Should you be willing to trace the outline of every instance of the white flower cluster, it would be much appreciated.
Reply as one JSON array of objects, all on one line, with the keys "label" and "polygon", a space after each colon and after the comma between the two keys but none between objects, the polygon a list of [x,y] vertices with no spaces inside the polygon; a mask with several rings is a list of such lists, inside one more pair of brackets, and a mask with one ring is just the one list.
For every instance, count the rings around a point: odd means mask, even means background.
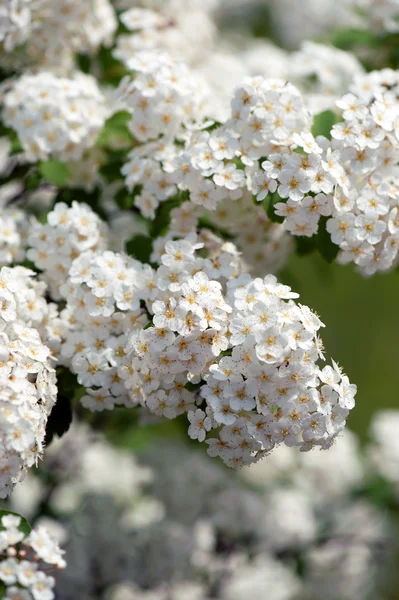
[{"label": "white flower cluster", "polygon": [[55,373],[50,363],[50,349],[42,343],[37,327],[49,309],[43,296],[45,286],[32,280],[33,272],[21,267],[9,268],[4,266],[0,272],[0,351],[1,355],[0,370],[0,465],[0,497],[4,497],[11,491],[12,485],[18,481],[26,468],[31,467],[35,464],[43,449],[47,419],[55,403],[57,391]]},{"label": "white flower cluster", "polygon": [[[135,204],[145,217],[153,218],[159,204],[179,191],[188,193],[191,202],[206,209],[215,210],[223,199],[237,200],[248,188],[260,202],[273,192],[285,201],[275,203],[275,213],[284,219],[284,226],[292,235],[310,237],[318,233],[320,217],[331,217],[326,224],[332,240],[342,251],[339,257],[340,262],[354,261],[367,275],[396,265],[398,255],[397,214],[397,165],[396,154],[399,103],[396,98],[398,85],[397,74],[389,69],[356,77],[350,93],[337,102],[343,113],[344,122],[333,126],[331,141],[321,135],[315,139],[310,131],[311,120],[299,91],[291,84],[278,80],[266,80],[257,77],[246,80],[236,91],[231,104],[231,117],[221,126],[211,131],[190,132],[182,148],[166,140],[139,146],[132,150],[122,170],[128,189],[143,186],[135,196]],[[156,134],[147,130],[157,126],[153,108],[143,122],[137,110],[134,115],[144,127],[145,139],[153,138]],[[178,125],[168,117],[174,131]]]},{"label": "white flower cluster", "polygon": [[31,15],[30,6],[33,0],[4,0],[0,8],[0,42],[3,44],[6,51],[11,51],[17,46],[25,42],[29,36],[31,31]]},{"label": "white flower cluster", "polygon": [[[236,90],[232,103],[232,117],[223,125],[210,133],[206,131],[193,132],[182,149],[170,144],[158,144],[132,150],[129,161],[122,169],[126,184],[130,189],[139,183],[144,182],[142,193],[136,198],[136,204],[146,217],[151,217],[160,201],[174,194],[177,186],[180,190],[189,191],[191,202],[212,210],[224,198],[238,199],[246,186],[245,171],[237,167],[236,160],[239,156],[246,172],[252,174],[252,186],[260,201],[270,192],[275,192],[276,182],[264,173],[254,173],[256,161],[280,145],[285,148],[291,141],[294,134],[310,128],[311,120],[298,90],[289,83],[280,80],[248,79]],[[200,114],[195,120],[200,122]]]},{"label": "white flower cluster", "polygon": [[162,135],[167,141],[174,137],[181,137],[183,126],[189,127],[198,122],[202,122],[205,115],[206,106],[207,88],[199,76],[193,76],[185,64],[174,60],[166,54],[155,52],[139,52],[127,61],[128,67],[137,73],[134,78],[128,76],[122,80],[117,92],[117,97],[120,103],[132,113],[132,119],[129,123],[129,128],[133,136],[141,142],[156,140]]},{"label": "white flower cluster", "polygon": [[356,0],[356,2],[366,14],[372,28],[378,32],[385,31],[392,33],[395,33],[399,32],[399,6],[397,0]]},{"label": "white flower cluster", "polygon": [[[294,303],[295,294],[287,287],[279,284],[274,276],[254,279],[244,274],[235,279],[231,269],[235,249],[226,243],[216,265],[195,255],[196,245],[187,240],[167,242],[157,275],[158,298],[152,303],[153,326],[133,335],[133,346],[140,359],[138,371],[145,374],[143,389],[146,395],[145,404],[153,412],[171,418],[188,409],[190,437],[204,441],[209,431],[222,427],[218,438],[207,438],[211,456],[219,456],[230,466],[240,466],[251,462],[270,451],[278,444],[297,445],[306,450],[316,445],[327,447],[342,429],[349,411],[354,405],[355,388],[336,366],[319,369],[316,363],[321,354],[321,343],[316,334],[322,323],[308,308]],[[198,386],[195,397],[187,395],[186,381]],[[226,290],[220,284],[227,279]],[[190,406],[195,402],[201,409]]]},{"label": "white flower cluster", "polygon": [[102,44],[111,45],[117,28],[117,19],[111,3],[107,0],[58,0],[56,4],[51,0],[5,0],[0,10],[0,41],[4,41],[4,49],[8,52],[26,42],[26,48],[22,51],[27,63],[36,63],[59,72],[73,69],[73,52],[85,52],[94,53]]},{"label": "white flower cluster", "polygon": [[332,133],[333,139],[331,152],[341,164],[345,173],[335,190],[332,217],[326,225],[333,242],[342,249],[338,259],[344,263],[354,261],[367,275],[390,269],[398,263],[399,236],[398,172],[399,124],[399,104],[398,100],[399,80],[397,72],[387,69],[356,78],[350,92],[336,103],[343,112],[343,122],[333,126]]},{"label": "white flower cluster", "polygon": [[[196,63],[203,60],[204,53],[207,54],[212,47],[216,32],[215,24],[209,14],[214,10],[216,2],[210,1],[199,2],[198,0],[164,0],[163,2],[153,3],[144,2],[144,7],[138,7],[136,1],[131,8],[120,15],[121,23],[134,34],[122,34],[118,36],[114,56],[126,64],[138,51],[163,50],[178,58],[182,58],[189,63]],[[125,7],[132,6],[131,1]]]},{"label": "white flower cluster", "polygon": [[241,198],[233,202],[228,198],[218,203],[216,210],[208,214],[210,222],[232,237],[237,247],[242,254],[242,258],[250,269],[252,274],[261,275],[265,273],[276,273],[284,267],[294,248],[293,239],[281,224],[271,222],[267,216],[262,205],[255,205],[251,194],[246,191]]},{"label": "white flower cluster", "polygon": [[44,526],[33,529],[28,536],[20,529],[21,523],[21,517],[12,514],[8,514],[1,517],[0,546],[0,581],[5,585],[5,600],[53,600],[55,596],[53,589],[55,585],[55,578],[47,574],[49,569],[64,569],[66,565],[63,554],[58,545],[49,535]]},{"label": "white flower cluster", "polygon": [[18,78],[4,97],[2,114],[5,124],[16,131],[29,161],[33,162],[51,157],[66,161],[78,160],[86,149],[93,146],[106,118],[107,114],[104,97],[99,90],[95,79],[91,76],[80,73],[69,79],[55,76],[49,72],[41,72],[35,75],[26,74]]},{"label": "white flower cluster", "polygon": [[24,211],[16,208],[6,206],[6,201],[7,197],[3,199],[0,194],[0,205],[1,209],[0,220],[0,266],[9,265],[12,263],[22,263],[25,257],[25,248],[27,235],[31,225],[29,219]]},{"label": "white flower cluster", "polygon": [[292,54],[287,75],[287,78],[299,86],[310,106],[312,113],[316,114],[333,107],[337,98],[346,92],[355,77],[363,74],[364,69],[354,54],[329,46],[307,40],[302,44],[300,50]]},{"label": "white flower cluster", "polygon": [[[399,10],[397,0],[304,0],[300,3],[295,0],[258,0],[262,4],[267,4],[271,10],[271,20],[273,24],[274,36],[281,41],[283,46],[294,49],[298,47],[303,40],[327,38],[331,32],[344,28],[371,29],[379,33],[398,31],[398,24]],[[241,4],[244,10],[247,5],[247,0],[236,0],[236,3]],[[233,0],[225,0],[227,12],[230,8]]]},{"label": "white flower cluster", "polygon": [[[140,300],[149,295],[154,294],[151,267],[144,268],[142,264],[126,255],[105,251],[101,253],[84,253],[72,263],[67,282],[61,288],[61,293],[67,301],[66,317],[71,325],[61,350],[61,357],[77,375],[78,382],[88,389],[88,394],[82,398],[83,405],[95,411],[114,408],[115,404],[136,405],[128,397],[125,379],[133,376],[134,370],[127,356],[127,334],[135,327],[143,327],[148,320],[145,314],[141,315]],[[147,292],[144,286],[146,278],[148,282]]]},{"label": "white flower cluster", "polygon": [[82,253],[88,251],[100,251],[106,247],[107,235],[107,227],[96,214],[84,203],[73,202],[71,208],[63,203],[57,203],[53,211],[48,214],[46,224],[35,221],[29,230],[28,243],[30,247],[26,255],[43,273],[43,277],[50,287],[54,297],[59,299],[59,288],[67,279],[70,267],[75,259]]},{"label": "white flower cluster", "polygon": [[[294,303],[295,294],[287,287],[279,284],[274,276],[253,279],[243,271],[236,247],[208,234],[203,241],[192,234],[181,240],[158,238],[151,259],[162,265],[156,270],[125,255],[111,252],[84,252],[71,263],[67,281],[58,288],[67,305],[61,316],[66,328],[59,355],[78,377],[78,382],[89,390],[82,403],[93,410],[112,409],[117,402],[130,406],[141,404],[157,415],[172,418],[187,412],[190,421],[189,436],[203,441],[210,430],[222,428],[218,438],[208,439],[210,455],[220,455],[230,467],[247,464],[270,451],[278,444],[297,445],[306,450],[316,445],[327,448],[344,426],[349,410],[353,408],[356,389],[336,366],[319,369],[316,361],[322,356],[322,344],[317,334],[322,324],[308,308]],[[45,230],[44,252],[57,236],[60,221],[77,211],[58,204],[48,216],[48,225],[39,225],[35,236],[39,239]],[[36,250],[28,255],[35,262]],[[63,269],[60,280],[65,282]]]}]

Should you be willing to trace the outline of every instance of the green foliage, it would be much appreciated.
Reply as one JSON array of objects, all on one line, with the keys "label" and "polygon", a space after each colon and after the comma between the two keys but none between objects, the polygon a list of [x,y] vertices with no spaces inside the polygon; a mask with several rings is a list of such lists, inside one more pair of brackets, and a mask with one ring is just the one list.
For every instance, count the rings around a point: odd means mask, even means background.
[{"label": "green foliage", "polygon": [[272,222],[283,223],[284,221],[284,217],[280,216],[275,213],[275,205],[280,202],[285,202],[277,193],[272,193],[274,194],[269,193],[263,201],[263,207],[268,217]]},{"label": "green foliage", "polygon": [[25,190],[29,191],[33,191],[37,189],[40,185],[42,181],[42,177],[40,173],[34,169],[32,171],[27,173],[26,177],[24,178],[24,182]]},{"label": "green foliage", "polygon": [[7,127],[0,121],[0,137],[7,137],[11,144],[11,149],[10,154],[11,156],[17,154],[21,153],[23,149],[16,132],[12,129]]},{"label": "green foliage", "polygon": [[319,223],[319,227],[318,232],[316,238],[317,248],[320,253],[325,260],[330,263],[334,261],[339,251],[339,246],[331,241],[331,237],[326,228],[326,226],[328,219],[327,217],[321,217]]},{"label": "green foliage", "polygon": [[328,217],[320,217],[319,226],[317,234],[311,237],[301,236],[295,236],[296,249],[298,256],[304,256],[312,253],[318,251],[323,258],[325,260],[330,263],[334,261],[339,251],[339,247],[331,241],[331,237],[326,228],[326,224],[328,220]]},{"label": "green foliage", "polygon": [[386,509],[397,510],[398,506],[396,489],[394,484],[382,478],[378,475],[371,475],[365,482],[364,486],[354,493],[355,498],[365,498],[375,506],[380,509]]},{"label": "green foliage", "polygon": [[331,140],[331,130],[334,124],[336,124],[338,121],[337,115],[331,110],[327,110],[315,115],[312,128],[312,132],[315,137],[321,135]]},{"label": "green foliage", "polygon": [[119,142],[128,144],[132,144],[133,140],[129,131],[127,125],[131,118],[131,114],[126,111],[119,111],[111,116],[105,123],[98,139],[97,144],[101,146],[108,146],[112,142],[118,141]]},{"label": "green foliage", "polygon": [[344,50],[349,51],[362,46],[367,47],[378,45],[379,39],[371,30],[350,28],[336,30],[332,35],[330,42],[338,48]]},{"label": "green foliage", "polygon": [[166,233],[169,227],[171,219],[171,211],[175,208],[179,206],[184,199],[186,199],[186,192],[181,193],[177,193],[176,195],[161,203],[157,210],[155,218],[150,225],[150,237],[155,238],[160,237]]},{"label": "green foliage", "polygon": [[333,33],[329,41],[333,45],[338,48],[355,54],[360,60],[368,71],[375,69],[388,68],[399,69],[399,34],[396,32],[374,32],[370,30],[364,29],[347,28],[338,30]]},{"label": "green foliage", "polygon": [[316,236],[309,237],[303,236],[295,236],[296,251],[299,256],[304,256],[313,253],[316,249],[317,245]]},{"label": "green foliage", "polygon": [[28,536],[29,535],[31,531],[31,527],[28,521],[23,517],[17,513],[7,510],[0,510],[0,531],[5,529],[1,522],[2,517],[9,515],[17,516],[21,518],[21,522],[19,526],[19,530],[26,536]]},{"label": "green foliage", "polygon": [[66,164],[60,161],[53,159],[43,162],[39,163],[39,171],[44,178],[50,183],[58,187],[62,187],[66,185],[68,181],[69,175],[68,168]]},{"label": "green foliage", "polygon": [[99,78],[102,82],[117,86],[121,80],[128,72],[122,63],[115,59],[112,53],[113,48],[108,48],[102,47],[97,57],[98,65],[100,68],[100,73]]},{"label": "green foliage", "polygon": [[142,187],[143,186],[139,185],[134,187],[133,192],[129,193],[124,186],[118,191],[114,198],[116,203],[121,210],[131,210],[134,205],[134,201],[135,197],[141,193]]},{"label": "green foliage", "polygon": [[57,377],[58,393],[57,400],[48,419],[46,429],[46,445],[49,445],[55,436],[61,437],[69,430],[73,417],[72,404],[73,400],[84,393],[84,388],[78,385],[76,378],[66,367],[59,367],[57,370]]},{"label": "green foliage", "polygon": [[108,182],[111,183],[115,181],[122,181],[121,169],[126,160],[126,152],[118,150],[119,151],[108,151],[107,161],[101,166],[100,171],[101,176]]},{"label": "green foliage", "polygon": [[135,234],[126,244],[126,250],[129,255],[143,263],[149,263],[152,250],[152,240],[149,236],[142,234]]}]

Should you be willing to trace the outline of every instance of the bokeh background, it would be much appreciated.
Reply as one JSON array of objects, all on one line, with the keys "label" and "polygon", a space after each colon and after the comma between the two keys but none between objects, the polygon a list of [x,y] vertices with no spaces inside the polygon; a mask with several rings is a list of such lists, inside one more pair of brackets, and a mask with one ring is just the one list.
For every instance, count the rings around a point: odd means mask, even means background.
[{"label": "bokeh background", "polygon": [[357,273],[352,266],[330,265],[317,256],[292,257],[280,278],[291,285],[300,293],[302,302],[310,306],[320,314],[327,328],[321,334],[329,356],[339,356],[340,363],[352,381],[358,385],[357,405],[348,419],[348,423],[351,429],[360,435],[363,441],[367,438],[368,427],[373,413],[384,408],[399,408],[399,370],[397,364],[397,349],[399,326],[399,271],[367,278]]}]

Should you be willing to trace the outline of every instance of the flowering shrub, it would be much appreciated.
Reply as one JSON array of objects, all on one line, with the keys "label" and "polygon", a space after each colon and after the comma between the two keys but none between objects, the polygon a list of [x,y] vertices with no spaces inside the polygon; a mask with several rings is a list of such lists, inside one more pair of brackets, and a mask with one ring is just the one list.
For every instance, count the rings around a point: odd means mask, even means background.
[{"label": "flowering shrub", "polygon": [[[71,598],[112,600],[201,598],[244,599],[268,588],[277,571],[284,583],[269,593],[277,598],[314,598],[333,561],[342,561],[339,508],[330,515],[322,504],[344,506],[349,521],[359,514],[361,526],[353,528],[356,548],[368,546],[359,532],[373,510],[372,487],[362,471],[352,437],[343,433],[357,389],[334,360],[325,364],[321,317],[299,301],[283,270],[291,256],[318,252],[326,262],[353,263],[361,276],[394,270],[399,264],[399,86],[396,50],[399,10],[397,3],[350,0],[296,3],[291,0],[250,2],[214,0],[5,0],[0,9],[1,102],[0,127],[0,494],[5,507],[26,513],[40,524],[29,533],[26,520],[12,512],[1,517],[0,597],[12,600]],[[204,456],[193,459],[192,469],[212,481],[195,482],[201,508],[191,516],[198,530],[193,538],[182,513],[176,530],[162,511],[176,508],[155,492],[156,473],[164,469],[148,451],[142,465],[110,443],[130,446],[130,437],[150,424],[203,443],[214,464]],[[304,489],[290,468],[287,491],[277,475],[267,492],[269,505],[258,533],[249,513],[261,514],[259,497],[245,491],[242,502],[223,513],[231,493],[238,496],[253,476],[261,487],[278,456],[287,456],[305,480],[317,477],[331,464],[338,480],[338,458],[356,465],[345,484],[324,482],[332,497],[319,493],[313,480]],[[348,575],[349,586],[330,585],[335,598],[364,598],[365,586]],[[42,563],[64,569],[65,561],[51,534],[67,545],[72,574],[58,574],[59,590]],[[286,39],[293,22],[297,30],[306,11],[316,13],[300,39]],[[237,14],[253,26],[255,36],[230,33]],[[156,540],[165,556],[166,567],[153,575]],[[87,538],[86,561],[79,572],[79,527]],[[97,459],[110,471],[109,494],[104,473],[96,488]],[[107,537],[114,550],[99,560],[99,549]],[[203,507],[199,499],[215,492],[215,502]],[[147,510],[131,506],[131,492],[139,504],[148,499]],[[370,465],[385,451],[372,447]],[[103,529],[97,525],[103,512],[111,514]],[[303,454],[316,448],[324,450],[317,459]],[[367,556],[358,569],[366,572],[372,563]],[[18,490],[25,488],[32,500],[26,503]],[[380,544],[382,527],[370,536]],[[270,20],[276,32],[261,30]],[[302,559],[310,569],[300,573]],[[358,492],[365,504],[350,497]],[[182,485],[172,479],[165,487]],[[102,431],[100,440],[89,429]]]},{"label": "flowering shrub", "polygon": [[41,527],[31,530],[27,523],[23,523],[20,516],[3,512],[1,519],[0,544],[2,559],[0,567],[0,580],[5,587],[6,597],[11,600],[21,598],[27,600],[32,597],[36,600],[43,600],[53,597],[53,590],[55,583],[54,577],[48,575],[44,569],[52,568],[65,569],[66,563],[62,557],[63,553],[59,548],[56,542],[49,535],[45,528]]}]

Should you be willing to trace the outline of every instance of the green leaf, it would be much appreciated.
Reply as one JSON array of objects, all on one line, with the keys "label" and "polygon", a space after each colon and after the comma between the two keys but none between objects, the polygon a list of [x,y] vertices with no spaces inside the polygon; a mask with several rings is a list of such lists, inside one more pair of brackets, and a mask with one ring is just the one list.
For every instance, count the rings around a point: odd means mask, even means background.
[{"label": "green leaf", "polygon": [[69,175],[68,168],[66,164],[54,159],[52,159],[45,162],[39,163],[39,170],[43,177],[50,183],[58,187],[64,187],[68,181]]},{"label": "green leaf", "polygon": [[317,247],[316,235],[312,237],[300,236],[295,236],[296,249],[298,256],[304,256],[314,252]]},{"label": "green leaf", "polygon": [[12,132],[14,133],[11,136],[11,147],[10,156],[15,156],[13,155],[19,154],[23,152],[23,147],[16,133]]},{"label": "green leaf", "polygon": [[109,182],[118,181],[122,181],[122,177],[121,172],[122,167],[126,161],[126,150],[107,150],[107,161],[100,168],[100,172],[103,177]]},{"label": "green leaf", "polygon": [[339,246],[333,243],[330,235],[327,230],[326,226],[328,219],[327,217],[320,217],[318,232],[316,237],[317,241],[317,248],[320,253],[325,260],[330,263],[334,261],[339,251]]},{"label": "green leaf", "polygon": [[28,173],[24,181],[25,189],[28,191],[33,191],[37,189],[40,185],[42,180],[42,178],[38,172],[37,171],[33,171],[30,173]]},{"label": "green leaf", "polygon": [[366,29],[359,29],[347,28],[345,29],[340,29],[333,33],[331,40],[331,43],[338,48],[345,50],[350,50],[354,48],[354,46],[361,46],[372,47],[379,43],[378,37],[371,31]]},{"label": "green leaf", "polygon": [[1,600],[5,597],[6,591],[6,587],[4,583],[5,582],[0,582],[0,600]]},{"label": "green leaf", "polygon": [[4,516],[11,515],[16,516],[21,518],[21,522],[19,526],[19,530],[27,536],[29,535],[31,531],[31,527],[29,523],[26,518],[23,517],[17,513],[11,511],[5,510],[0,510],[0,530],[4,530],[5,529],[1,522],[1,520]]},{"label": "green leaf", "polygon": [[263,201],[263,206],[266,213],[269,218],[272,222],[283,223],[284,221],[284,217],[280,216],[275,213],[275,205],[280,202],[285,202],[276,192],[272,194],[268,194]]},{"label": "green leaf", "polygon": [[334,124],[336,124],[338,121],[337,115],[331,110],[326,110],[314,116],[314,119],[312,128],[312,132],[315,137],[321,135],[331,140],[331,130]]},{"label": "green leaf", "polygon": [[100,78],[102,82],[117,86],[120,82],[120,81],[128,72],[124,65],[113,56],[113,49],[102,47],[96,57],[96,62],[98,62],[101,67],[102,72]]},{"label": "green leaf", "polygon": [[185,198],[185,192],[179,193],[174,196],[166,201],[162,202],[158,208],[156,214],[154,221],[150,224],[150,234],[152,238],[156,238],[164,235],[167,231],[169,227],[171,219],[171,212],[174,208],[178,207]]},{"label": "green leaf", "polygon": [[143,234],[135,234],[126,244],[126,250],[129,255],[143,263],[150,263],[150,256],[152,252],[152,240],[150,237]]},{"label": "green leaf", "polygon": [[203,384],[201,383],[194,384],[190,382],[187,382],[184,387],[190,392],[195,393],[201,388]]},{"label": "green leaf", "polygon": [[141,193],[142,189],[142,185],[138,185],[133,188],[132,192],[128,192],[125,187],[121,188],[117,193],[114,198],[116,203],[121,210],[129,210],[133,208],[134,204],[135,197]]},{"label": "green leaf", "polygon": [[47,422],[46,429],[46,445],[49,445],[55,436],[62,437],[69,429],[73,418],[72,401],[78,393],[79,394],[82,388],[78,384],[75,376],[66,367],[59,367],[57,370],[57,380],[58,392],[57,401],[52,410]]},{"label": "green leaf", "polygon": [[132,143],[133,139],[127,126],[132,117],[128,111],[119,111],[113,115],[106,121],[102,130],[98,138],[98,145],[109,145],[113,139],[117,139],[122,142]]}]

